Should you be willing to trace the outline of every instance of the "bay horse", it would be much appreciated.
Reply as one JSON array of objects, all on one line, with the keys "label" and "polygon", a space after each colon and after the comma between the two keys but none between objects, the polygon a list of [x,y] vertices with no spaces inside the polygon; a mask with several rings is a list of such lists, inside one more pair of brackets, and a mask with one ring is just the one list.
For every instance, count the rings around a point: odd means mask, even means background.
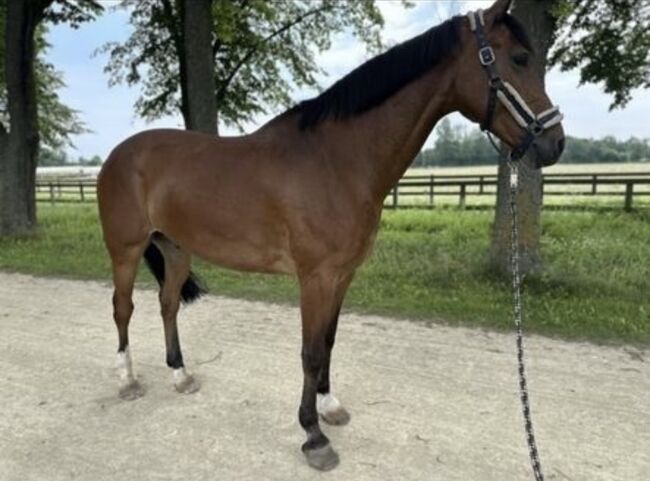
[{"label": "bay horse", "polygon": [[370,253],[377,231],[384,199],[418,153],[439,118],[456,110],[472,121],[479,122],[515,151],[518,145],[538,167],[556,162],[563,148],[564,136],[556,108],[552,107],[530,58],[535,54],[523,27],[509,14],[510,0],[497,0],[487,11],[454,17],[364,63],[321,94],[290,109],[248,136],[228,137],[171,129],[145,131],[129,138],[113,149],[98,178],[98,201],[104,240],[112,262],[114,319],[118,333],[118,365],[121,379],[120,396],[132,400],[143,393],[133,373],[129,351],[128,326],[133,311],[132,292],[140,259],[144,257],[161,285],[159,296],[166,343],[166,360],[179,393],[190,393],[199,388],[195,379],[185,370],[177,329],[177,314],[181,301],[191,302],[203,292],[189,269],[192,254],[222,267],[243,271],[285,274],[298,278],[302,324],[302,364],[305,379],[297,418],[308,437],[302,448],[309,465],[323,471],[338,465],[338,457],[319,425],[319,415],[327,424],[346,424],[350,416],[331,391],[330,363],[341,305],[356,270]]}]

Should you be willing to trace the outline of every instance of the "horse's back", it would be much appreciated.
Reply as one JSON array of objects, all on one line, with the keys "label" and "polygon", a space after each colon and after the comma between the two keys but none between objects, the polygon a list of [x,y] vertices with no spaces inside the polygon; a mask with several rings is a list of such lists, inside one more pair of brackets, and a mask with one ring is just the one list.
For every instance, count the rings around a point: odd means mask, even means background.
[{"label": "horse's back", "polygon": [[268,143],[251,136],[224,138],[179,130],[164,129],[143,132],[124,141],[113,150],[101,171],[98,186],[100,212],[105,230],[123,230],[124,217],[128,217],[129,230],[138,232],[138,236],[158,230],[189,251],[224,266],[247,270],[260,270],[260,266],[267,266],[265,270],[293,271],[287,258],[288,241],[280,206],[283,184],[281,160],[267,147]]}]

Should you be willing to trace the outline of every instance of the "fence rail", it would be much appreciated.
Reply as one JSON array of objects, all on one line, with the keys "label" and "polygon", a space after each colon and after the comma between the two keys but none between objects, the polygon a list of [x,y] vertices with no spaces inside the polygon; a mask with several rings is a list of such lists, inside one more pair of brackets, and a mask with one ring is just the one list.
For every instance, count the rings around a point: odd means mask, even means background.
[{"label": "fence rail", "polygon": [[[457,198],[459,207],[465,207],[470,197],[496,196],[498,178],[496,174],[476,175],[440,175],[432,174],[407,176],[403,178],[387,197],[386,207],[396,208],[403,207],[433,207],[440,198]],[[556,198],[561,196],[578,198],[593,197],[608,198],[608,200],[621,200],[623,208],[627,211],[632,210],[635,198],[646,197],[650,199],[650,172],[608,173],[544,174],[542,178],[542,193],[544,197],[551,196]]]},{"label": "fence rail", "polygon": [[66,180],[36,181],[36,197],[37,201],[43,201],[52,203],[89,202],[96,202],[96,181],[92,179],[90,180],[74,181]]},{"label": "fence rail", "polygon": [[[432,207],[438,204],[441,199],[457,198],[459,207],[465,207],[469,198],[476,197],[496,196],[497,182],[497,174],[479,175],[440,175],[410,175],[403,178],[387,197],[385,206],[390,208],[413,207]],[[557,197],[607,197],[621,200],[623,208],[627,211],[632,210],[635,198],[650,197],[650,172],[608,173],[544,174],[542,180],[542,195]],[[75,181],[67,180],[36,181],[37,201],[53,203],[92,202],[96,200],[96,181],[92,179]]]}]

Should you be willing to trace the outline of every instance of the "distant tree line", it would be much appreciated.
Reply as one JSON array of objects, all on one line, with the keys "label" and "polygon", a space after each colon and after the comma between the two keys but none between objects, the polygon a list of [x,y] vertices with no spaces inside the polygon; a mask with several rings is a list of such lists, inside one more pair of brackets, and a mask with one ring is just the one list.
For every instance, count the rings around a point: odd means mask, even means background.
[{"label": "distant tree line", "polygon": [[[425,149],[418,154],[413,165],[419,167],[460,166],[496,165],[498,160],[493,148],[484,134],[475,128],[470,129],[458,124],[454,125],[447,119],[443,119],[436,129],[436,139],[433,148]],[[567,143],[562,160],[567,163],[606,163],[629,162],[650,162],[650,139],[640,139],[633,136],[627,140],[618,140],[612,136],[607,136],[601,139],[587,139],[567,136]],[[64,150],[45,147],[39,151],[38,166],[53,166],[76,165],[96,166],[102,163],[101,157],[97,155],[87,158],[81,156],[76,159],[70,158]]]},{"label": "distant tree line", "polygon": [[83,156],[79,156],[76,160],[69,157],[65,151],[44,147],[40,149],[38,159],[38,166],[41,167],[74,165],[87,166],[98,166],[102,164],[102,159],[98,154],[87,158]]},{"label": "distant tree line", "polygon": [[575,163],[631,162],[644,161],[650,161],[650,139],[641,139],[632,137],[625,141],[621,141],[611,136],[607,136],[601,139],[587,139],[571,137],[567,137],[567,143],[563,159],[568,162]]},{"label": "distant tree line", "polygon": [[[436,138],[433,148],[425,149],[417,156],[414,162],[414,166],[425,167],[456,166],[497,165],[497,159],[496,154],[485,135],[477,129],[468,129],[461,125],[454,125],[447,119],[443,119],[436,129]],[[565,151],[562,160],[568,163],[590,163],[650,161],[650,139],[640,139],[635,137],[622,141],[610,136],[599,139],[586,139],[568,136]]]}]

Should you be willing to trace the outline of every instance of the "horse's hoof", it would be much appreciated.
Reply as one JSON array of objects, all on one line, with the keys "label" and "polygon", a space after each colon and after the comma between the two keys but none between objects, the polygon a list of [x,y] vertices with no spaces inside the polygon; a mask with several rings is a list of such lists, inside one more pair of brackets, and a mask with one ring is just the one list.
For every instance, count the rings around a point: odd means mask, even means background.
[{"label": "horse's hoof", "polygon": [[119,398],[123,400],[132,401],[137,399],[143,396],[145,391],[141,384],[135,379],[131,379],[120,386],[118,394]]},{"label": "horse's hoof", "polygon": [[333,449],[329,443],[324,446],[312,449],[303,449],[308,465],[320,471],[328,471],[334,469],[339,463],[339,456]]},{"label": "horse's hoof", "polygon": [[178,393],[187,394],[191,394],[197,392],[200,388],[200,383],[191,375],[185,373],[185,376],[174,384],[175,388]]},{"label": "horse's hoof", "polygon": [[342,426],[348,424],[350,420],[350,415],[344,407],[340,406],[333,410],[329,410],[321,413],[321,417],[327,424],[337,426]]}]

